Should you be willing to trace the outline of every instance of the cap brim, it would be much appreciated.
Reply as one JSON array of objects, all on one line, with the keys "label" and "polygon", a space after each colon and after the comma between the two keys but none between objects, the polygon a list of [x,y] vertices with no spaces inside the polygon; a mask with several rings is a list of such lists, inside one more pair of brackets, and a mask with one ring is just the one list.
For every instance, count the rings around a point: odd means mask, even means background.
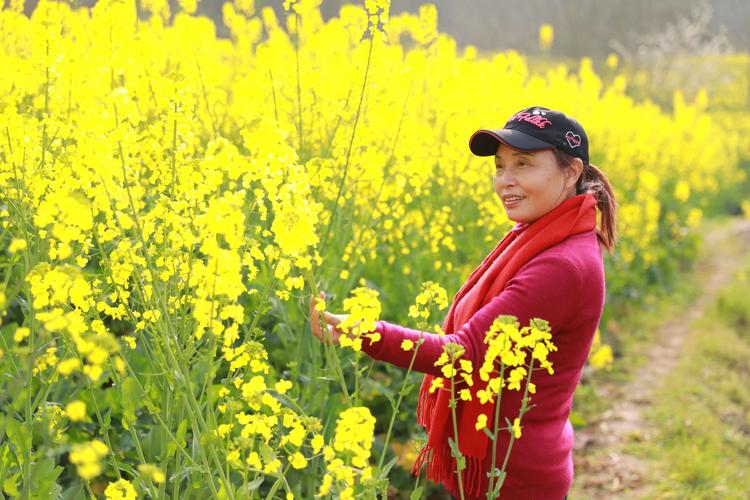
[{"label": "cap brim", "polygon": [[494,130],[481,129],[474,133],[471,137],[469,142],[469,146],[472,153],[478,156],[491,156],[495,155],[500,142],[501,142],[512,149],[520,151],[535,151],[554,148],[555,146],[524,133],[517,130],[506,129]]}]

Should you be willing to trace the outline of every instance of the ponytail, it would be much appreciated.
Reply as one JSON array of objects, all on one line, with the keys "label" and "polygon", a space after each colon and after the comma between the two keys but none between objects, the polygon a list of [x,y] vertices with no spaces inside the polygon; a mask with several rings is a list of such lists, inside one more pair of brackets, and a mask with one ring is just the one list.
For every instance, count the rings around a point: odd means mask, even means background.
[{"label": "ponytail", "polygon": [[599,239],[611,255],[617,242],[616,221],[616,214],[617,206],[615,196],[612,188],[606,176],[599,168],[589,163],[584,165],[584,169],[579,182],[580,187],[577,186],[577,190],[583,193],[590,191],[593,192],[597,201],[597,206],[601,214],[600,229],[596,232]]},{"label": "ponytail", "polygon": [[[616,219],[617,204],[613,190],[605,174],[597,167],[590,163],[584,163],[584,167],[576,185],[576,194],[591,192],[595,195],[597,206],[601,214],[600,226],[597,232],[598,239],[611,255],[617,242]],[[564,169],[572,164],[575,157],[555,147],[554,153],[560,166]]]}]

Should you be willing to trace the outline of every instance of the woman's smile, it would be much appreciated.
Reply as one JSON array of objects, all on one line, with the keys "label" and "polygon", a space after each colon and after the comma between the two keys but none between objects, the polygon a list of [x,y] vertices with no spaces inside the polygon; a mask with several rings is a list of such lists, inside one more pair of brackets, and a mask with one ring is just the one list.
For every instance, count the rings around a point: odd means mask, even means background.
[{"label": "woman's smile", "polygon": [[504,195],[502,199],[503,204],[506,209],[511,209],[519,205],[526,197],[517,195]]}]

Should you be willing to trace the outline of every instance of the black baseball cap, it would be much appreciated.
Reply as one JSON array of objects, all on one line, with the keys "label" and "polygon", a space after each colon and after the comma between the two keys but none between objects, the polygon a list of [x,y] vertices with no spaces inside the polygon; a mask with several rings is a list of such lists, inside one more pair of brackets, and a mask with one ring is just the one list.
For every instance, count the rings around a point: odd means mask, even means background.
[{"label": "black baseball cap", "polygon": [[561,112],[544,107],[534,106],[522,110],[514,114],[506,123],[502,129],[482,129],[475,132],[471,137],[469,143],[470,150],[477,156],[490,156],[495,155],[500,141],[514,150],[527,151],[534,151],[558,148],[582,159],[585,165],[589,162],[588,143],[588,138],[583,128],[578,121]]}]

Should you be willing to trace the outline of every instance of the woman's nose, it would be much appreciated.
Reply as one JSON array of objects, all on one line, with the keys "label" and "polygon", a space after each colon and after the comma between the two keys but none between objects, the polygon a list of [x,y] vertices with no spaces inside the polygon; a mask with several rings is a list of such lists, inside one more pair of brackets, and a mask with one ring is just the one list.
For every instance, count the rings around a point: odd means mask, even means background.
[{"label": "woman's nose", "polygon": [[495,173],[495,180],[499,185],[504,187],[507,186],[511,186],[515,185],[515,176],[512,172],[504,171],[501,173]]}]

